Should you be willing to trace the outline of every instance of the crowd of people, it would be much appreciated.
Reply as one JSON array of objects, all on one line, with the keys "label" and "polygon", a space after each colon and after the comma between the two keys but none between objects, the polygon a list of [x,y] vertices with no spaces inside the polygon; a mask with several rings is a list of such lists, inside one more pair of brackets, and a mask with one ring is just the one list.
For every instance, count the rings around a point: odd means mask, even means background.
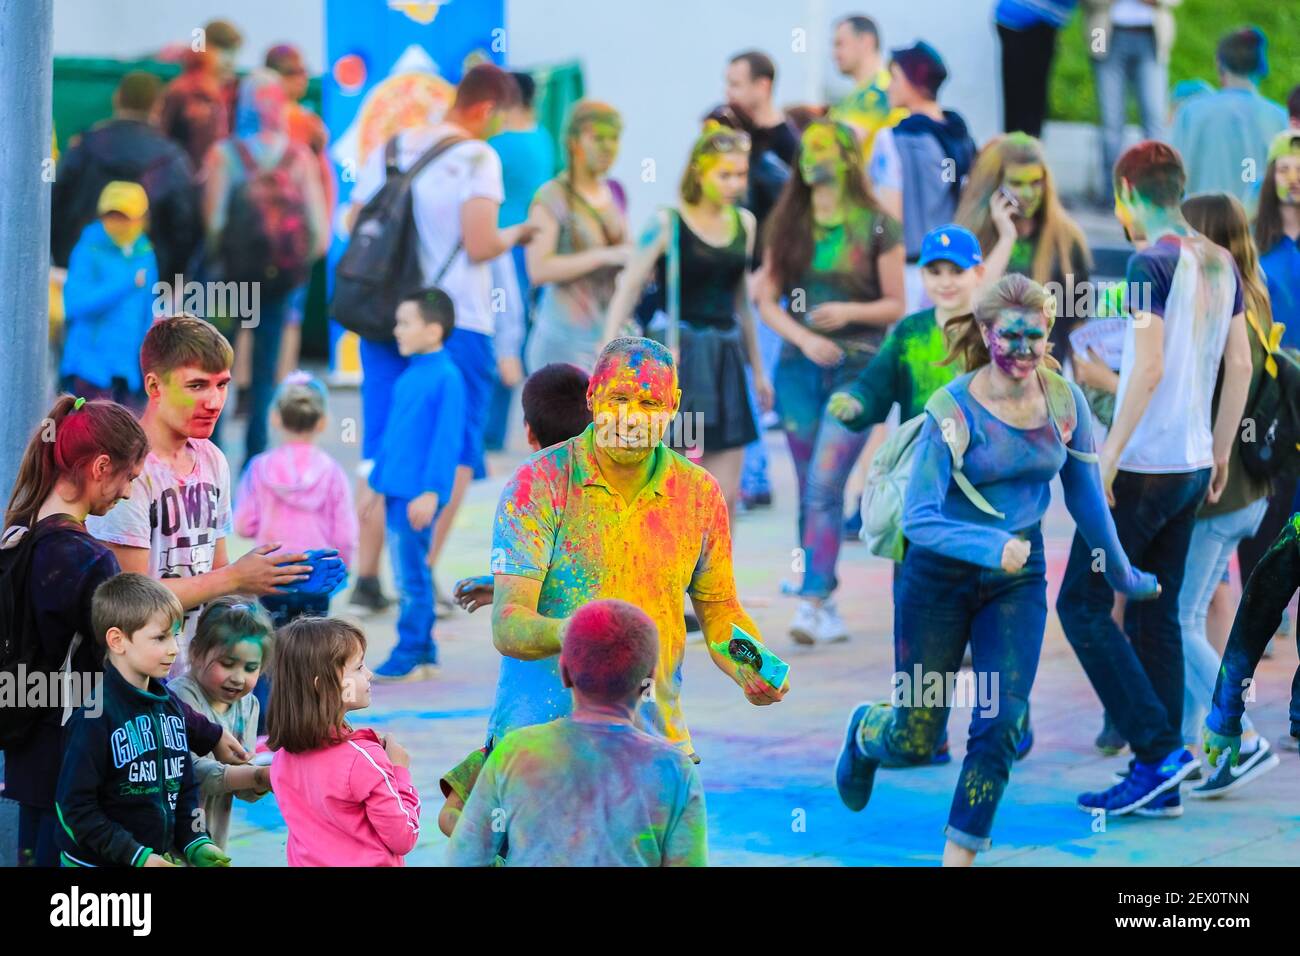
[{"label": "crowd of people", "polygon": [[[834,61],[856,88],[838,104],[777,109],[773,59],[750,49],[725,64],[725,102],[703,116],[672,205],[655,213],[634,242],[625,188],[611,176],[625,119],[613,105],[587,98],[573,105],[558,148],[535,122],[532,79],[484,63],[466,70],[447,112],[377,148],[359,170],[346,219],[408,235],[420,276],[362,348],[363,465],[357,487],[319,443],[330,422],[328,387],[294,365],[308,269],[325,252],[335,188],[321,123],[300,105],[307,69],[292,46],[272,47],[264,68],[235,79],[239,31],[219,20],[165,91],[146,73],[125,76],[110,119],[72,141],[56,180],[51,247],[67,278],[59,397],[33,433],[5,514],[0,570],[17,651],[0,664],[99,677],[97,706],[4,709],[5,796],[19,802],[21,864],[223,866],[232,801],[274,795],[287,824],[290,865],[400,865],[421,836],[421,801],[400,742],[351,723],[378,681],[423,681],[438,673],[436,566],[469,483],[485,475],[485,448],[501,447],[516,384],[531,455],[506,482],[492,525],[487,574],[458,582],[452,596],[467,611],[488,606],[500,670],[484,745],[442,776],[439,821],[454,865],[698,865],[707,862],[704,798],[682,701],[684,652],[693,632],[750,705],[779,705],[791,688],[736,593],[730,528],[740,512],[769,504],[767,424],[783,430],[797,479],[798,602],[788,638],[814,647],[851,637],[835,603],[842,542],[851,535],[894,562],[894,670],[954,676],[968,662],[993,704],[974,713],[946,831],[944,864],[968,865],[987,847],[1012,769],[1034,746],[1029,703],[1049,612],[1042,525],[1057,477],[1077,528],[1055,611],[1106,716],[1096,747],[1133,758],[1113,785],[1077,798],[1091,814],[1178,817],[1183,795],[1211,799],[1246,786],[1280,761],[1245,710],[1254,673],[1300,580],[1300,363],[1284,348],[1300,299],[1300,89],[1285,112],[1255,89],[1268,64],[1259,30],[1233,30],[1217,47],[1222,89],[1175,90],[1171,143],[1163,139],[1172,0],[1085,0],[1105,39],[1097,65],[1107,199],[1134,248],[1122,284],[1097,284],[1087,237],[1063,205],[1040,137],[1054,40],[1072,0],[1000,0],[1006,132],[977,147],[962,116],[940,104],[949,70],[929,42],[885,52],[876,22],[855,14],[835,24]],[[834,780],[850,811],[868,806],[878,770],[948,763],[950,701],[882,696],[852,710]],[[226,330],[181,308],[189,275],[256,286],[259,321]],[[378,576],[386,540],[398,603],[396,647],[372,672],[364,628],[329,611],[350,574],[358,614],[388,607]],[[249,391],[243,465],[233,472],[217,435],[233,383]],[[1136,78],[1147,139],[1121,150],[1124,79]],[[410,190],[405,221],[379,216],[395,178]],[[871,460],[864,500],[845,500],[852,473]],[[1226,576],[1238,549],[1245,590],[1238,611]],[[1283,744],[1300,739],[1300,670]],[[234,560],[227,542],[236,531],[256,547]],[[160,311],[155,283],[176,280]],[[493,305],[504,288],[522,315]]]}]

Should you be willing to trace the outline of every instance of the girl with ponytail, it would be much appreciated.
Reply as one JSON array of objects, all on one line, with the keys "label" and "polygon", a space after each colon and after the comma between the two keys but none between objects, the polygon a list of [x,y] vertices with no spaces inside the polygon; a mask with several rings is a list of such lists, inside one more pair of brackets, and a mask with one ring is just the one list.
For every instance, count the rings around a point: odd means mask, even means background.
[{"label": "girl with ponytail", "polygon": [[[91,622],[92,596],[99,585],[121,571],[113,552],[86,531],[87,515],[103,515],[130,493],[132,480],[141,472],[149,448],[145,432],[129,410],[113,402],[60,396],[28,442],[6,512],[0,550],[21,549],[6,559],[7,583],[25,582],[25,590],[14,594],[12,619],[0,623],[10,628],[28,679],[44,675],[48,687],[83,688],[82,700],[46,700],[43,706],[21,707],[21,715],[4,714],[5,796],[19,802],[19,865],[58,866],[55,836],[54,792],[60,770],[62,725],[67,705],[95,707],[97,696],[87,696],[102,670],[104,649],[96,643]],[[205,754],[221,739],[221,728],[189,712],[186,725],[192,749]],[[61,671],[80,674],[80,680],[60,680]]]},{"label": "girl with ponytail", "polygon": [[[901,522],[907,545],[895,591],[896,670],[904,675],[940,673],[944,687],[952,688],[968,642],[980,699],[972,714],[967,752],[950,811],[944,865],[971,865],[977,852],[988,848],[994,816],[1025,728],[1029,696],[1038,662],[1047,614],[1045,567],[1040,521],[1050,502],[1050,481],[1060,474],[1068,508],[1090,548],[1103,555],[1106,580],[1132,601],[1157,597],[1155,576],[1133,569],[1120,545],[1101,485],[1088,407],[1079,389],[1053,372],[1047,346],[1056,304],[1040,285],[1023,276],[1010,274],[998,282],[976,305],[973,318],[956,332],[949,358],[963,361],[966,372],[933,395],[918,439]],[[914,693],[895,686],[892,703],[862,703],[852,715],[835,776],[842,801],[853,811],[866,807],[877,768],[929,763],[947,721],[950,699],[935,707],[918,680]]]}]

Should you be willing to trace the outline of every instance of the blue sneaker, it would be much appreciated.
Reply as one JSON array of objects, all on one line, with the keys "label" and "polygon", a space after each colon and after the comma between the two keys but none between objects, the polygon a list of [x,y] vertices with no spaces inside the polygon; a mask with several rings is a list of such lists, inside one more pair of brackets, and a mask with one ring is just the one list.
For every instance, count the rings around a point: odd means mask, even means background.
[{"label": "blue sneaker", "polygon": [[835,786],[845,807],[855,812],[861,811],[869,801],[879,762],[863,755],[858,744],[858,729],[864,717],[873,705],[869,701],[855,708],[848,722],[844,742],[835,769]]},{"label": "blue sneaker", "polygon": [[1015,760],[1020,761],[1027,757],[1034,745],[1034,734],[1031,726],[1026,726],[1017,745]]},{"label": "blue sneaker", "polygon": [[1186,748],[1172,753],[1158,765],[1136,762],[1132,770],[1123,781],[1102,792],[1081,794],[1077,802],[1078,808],[1088,813],[1098,809],[1115,816],[1126,815],[1148,804],[1169,790],[1176,790],[1179,783],[1199,765],[1196,759]]},{"label": "blue sneaker", "polygon": [[930,765],[944,765],[952,762],[952,758],[950,751],[948,732],[945,728],[935,748],[930,761]]},{"label": "blue sneaker", "polygon": [[430,679],[436,675],[438,671],[436,652],[431,651],[414,655],[396,648],[387,660],[374,670],[374,679],[379,682],[392,683],[411,682]]},{"label": "blue sneaker", "polygon": [[1133,811],[1134,815],[1149,818],[1172,818],[1181,817],[1184,812],[1178,787],[1174,787],[1155,798],[1145,805]]}]

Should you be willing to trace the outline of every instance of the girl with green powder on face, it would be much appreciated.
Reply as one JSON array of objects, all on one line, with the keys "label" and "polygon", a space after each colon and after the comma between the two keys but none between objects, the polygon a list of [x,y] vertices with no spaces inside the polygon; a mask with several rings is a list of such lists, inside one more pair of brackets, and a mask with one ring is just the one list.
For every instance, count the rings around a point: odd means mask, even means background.
[{"label": "girl with green powder on face", "polygon": [[[753,214],[738,205],[746,192],[750,150],[750,137],[710,121],[694,144],[679,189],[679,208],[657,212],[622,274],[607,313],[604,335],[606,343],[627,332],[641,290],[653,273],[665,297],[661,307],[679,336],[676,351],[681,398],[679,419],[685,453],[716,477],[730,511],[735,511],[745,447],[758,437],[745,374],[746,361],[752,369],[755,394],[763,411],[772,405],[772,388],[763,368],[746,281],[757,232]],[[676,271],[669,268],[668,258],[675,259]]]},{"label": "girl with green powder on face", "polygon": [[[995,138],[980,151],[955,216],[956,222],[977,234],[986,259],[990,282],[995,282],[1005,273],[1023,274],[1056,294],[1062,311],[1052,330],[1053,355],[1063,363],[1069,354],[1068,334],[1088,315],[1074,315],[1075,289],[1085,289],[1090,280],[1091,256],[1082,231],[1061,205],[1041,141],[1018,131]],[[1013,222],[1012,243],[1007,247],[1005,225],[1002,219],[1008,206]]]},{"label": "girl with green powder on face", "polygon": [[766,225],[764,271],[756,297],[763,320],[785,340],[774,376],[779,397],[778,407],[796,469],[800,494],[799,536],[807,567],[799,594],[802,599],[789,633],[804,645],[848,639],[832,597],[837,585],[835,571],[842,535],[845,484],[869,436],[848,429],[826,409],[832,393],[850,385],[878,352],[887,327],[902,316],[904,305],[904,253],[900,224],[882,209],[864,178],[857,143],[851,128],[831,120],[815,120],[802,134],[796,167]]},{"label": "girl with green powder on face", "polygon": [[564,134],[565,168],[560,174],[540,187],[533,198],[530,213],[539,230],[525,250],[529,277],[540,292],[525,357],[530,372],[556,362],[572,363],[590,374],[600,349],[604,314],[614,293],[616,278],[631,254],[626,217],[626,202],[621,185],[607,176],[618,154],[622,125],[620,114],[608,104],[584,100],[573,107]]}]

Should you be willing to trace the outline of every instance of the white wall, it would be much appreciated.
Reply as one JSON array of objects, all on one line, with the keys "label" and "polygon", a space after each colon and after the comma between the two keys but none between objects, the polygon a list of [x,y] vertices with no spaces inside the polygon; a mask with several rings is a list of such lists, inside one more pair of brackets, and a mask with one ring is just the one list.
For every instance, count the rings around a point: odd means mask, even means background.
[{"label": "white wall", "polygon": [[[944,55],[951,73],[940,100],[965,115],[977,143],[996,132],[1000,117],[997,48],[991,18],[992,0],[715,0],[506,0],[507,56],[510,66],[525,67],[573,59],[583,62],[588,94],[618,106],[625,115],[625,142],[615,173],[629,188],[635,228],[658,206],[670,202],[700,116],[722,99],[723,71],[730,55],[753,46],[771,54],[778,66],[777,103],[818,101],[848,89],[829,56],[833,21],[849,13],[867,13],[881,26],[885,50],[925,38]],[[270,45],[289,40],[301,46],[313,70],[323,69],[323,0],[55,0],[54,54],[132,57],[151,52],[220,15],[235,22],[247,37],[240,66],[254,66]],[[655,182],[641,182],[644,160],[655,161]],[[799,38],[806,44],[804,53],[794,49]]]},{"label": "white wall", "polygon": [[[941,93],[941,101],[965,115],[977,143],[996,132],[1000,122],[999,77],[996,37],[991,21],[992,0],[727,0],[507,0],[508,62],[517,67],[569,59],[582,60],[588,95],[611,102],[624,112],[625,128],[622,152],[614,173],[629,187],[635,231],[656,207],[670,202],[701,116],[722,99],[724,69],[730,56],[751,46],[765,51],[777,62],[777,104],[823,100],[828,93],[847,90],[829,55],[833,22],[848,13],[866,13],[879,23],[885,50],[925,38],[944,55],[951,76]],[[655,160],[656,182],[641,183],[642,162]],[[792,50],[796,30],[804,31],[806,53]]]},{"label": "white wall", "polygon": [[246,38],[238,63],[240,69],[261,65],[266,50],[277,43],[292,42],[301,49],[312,72],[318,72],[324,67],[324,0],[54,0],[54,55],[59,56],[103,56],[130,59],[151,54],[170,42],[190,40],[191,32],[215,17],[232,21]]}]

